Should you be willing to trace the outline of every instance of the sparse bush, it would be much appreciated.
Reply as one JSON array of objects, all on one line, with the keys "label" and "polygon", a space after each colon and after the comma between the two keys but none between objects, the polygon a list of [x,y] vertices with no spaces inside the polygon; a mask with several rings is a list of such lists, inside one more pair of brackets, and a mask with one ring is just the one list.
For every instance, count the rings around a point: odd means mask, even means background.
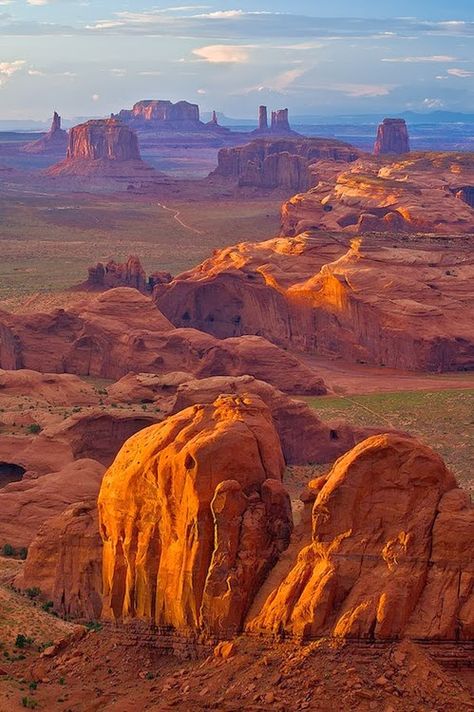
[{"label": "sparse bush", "polygon": [[16,553],[14,548],[11,544],[7,543],[2,547],[2,555],[6,557],[13,557]]},{"label": "sparse bush", "polygon": [[15,647],[22,649],[29,646],[33,643],[33,639],[23,634],[18,634],[15,641]]},{"label": "sparse bush", "polygon": [[42,427],[37,423],[34,423],[27,426],[27,432],[31,434],[37,435],[38,434],[42,431]]},{"label": "sparse bush", "polygon": [[27,588],[26,591],[27,596],[32,599],[36,598],[41,594],[41,590],[37,587],[33,587],[31,588]]},{"label": "sparse bush", "polygon": [[23,707],[26,708],[30,709],[34,709],[38,707],[38,702],[32,698],[26,696],[22,698],[21,702]]}]

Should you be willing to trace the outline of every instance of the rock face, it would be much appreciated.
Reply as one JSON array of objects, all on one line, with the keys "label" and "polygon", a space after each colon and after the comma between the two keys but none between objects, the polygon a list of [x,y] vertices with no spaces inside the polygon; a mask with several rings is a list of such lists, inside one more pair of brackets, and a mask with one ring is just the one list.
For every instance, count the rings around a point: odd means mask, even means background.
[{"label": "rock face", "polygon": [[141,433],[128,441],[105,476],[98,501],[100,529],[104,544],[103,559],[103,615],[117,620],[144,619],[161,626],[222,636],[233,635],[241,629],[245,615],[264,578],[288,543],[292,527],[290,500],[281,482],[283,459],[277,436],[267,409],[258,398],[221,397],[213,405],[192,407]]},{"label": "rock face", "polygon": [[263,105],[259,106],[258,119],[258,129],[261,131],[267,131],[269,127],[268,126],[268,114],[267,107]]},{"label": "rock face", "polygon": [[197,268],[177,277],[169,284],[155,289],[155,300],[160,309],[178,327],[185,323],[225,339],[246,334],[258,334],[280,346],[348,360],[411,370],[440,371],[470,369],[474,364],[474,304],[471,284],[474,277],[473,238],[440,242],[391,237],[390,246],[382,246],[377,237],[354,241],[347,237],[308,232],[293,238],[280,238],[256,244],[246,243],[223,249]]},{"label": "rock face", "polygon": [[12,370],[27,368],[38,371],[92,375],[116,380],[133,371],[163,374],[178,371],[186,371],[200,377],[215,375],[253,375],[289,392],[301,394],[319,394],[325,391],[324,384],[314,371],[295,357],[262,338],[255,336],[231,339],[222,342],[207,334],[189,328],[177,329],[160,313],[151,300],[134,289],[118,288],[109,290],[96,298],[64,310],[60,309],[46,314],[14,315],[0,312],[0,367]]},{"label": "rock face", "polygon": [[396,119],[386,118],[378,128],[377,137],[374,148],[374,155],[381,155],[392,154],[399,155],[405,154],[410,151],[408,131],[405,120],[401,119]]},{"label": "rock face", "polygon": [[65,155],[68,144],[68,135],[66,131],[61,128],[61,118],[57,112],[54,112],[51,128],[44,136],[36,141],[26,144],[22,149],[23,152],[35,154],[48,154],[52,153],[61,155]]},{"label": "rock face", "polygon": [[64,465],[60,471],[49,473],[37,478],[25,478],[20,482],[13,483],[0,490],[0,507],[2,514],[0,522],[0,546],[9,543],[16,547],[28,547],[44,523],[53,516],[58,515],[73,504],[84,499],[97,499],[105,467],[100,463],[91,459],[80,459]]},{"label": "rock face", "polygon": [[284,109],[280,109],[272,112],[271,123],[271,131],[274,133],[286,133],[290,131],[290,126],[288,116],[288,108]]},{"label": "rock face", "polygon": [[[318,482],[313,492],[311,543],[300,551],[292,569],[275,588],[248,626],[249,630],[292,634],[306,638],[326,636],[391,640],[406,637],[426,639],[471,640],[474,635],[474,575],[470,545],[474,531],[474,512],[467,494],[456,487],[456,482],[440,458],[423,445],[411,439],[385,435],[374,437],[362,443],[337,462],[323,483]],[[277,579],[278,567],[271,574]]]},{"label": "rock face", "polygon": [[39,588],[43,596],[54,604],[54,611],[64,617],[81,618],[89,621],[97,620],[100,616],[102,606],[101,591],[102,587],[101,556],[102,544],[98,530],[96,499],[76,503],[59,514],[47,520],[41,528],[29,549],[24,569],[15,580],[15,586],[23,590],[30,588]]},{"label": "rock face", "polygon": [[282,207],[282,232],[287,235],[295,235],[309,229],[316,229],[357,234],[370,232],[399,233],[420,233],[448,235],[472,234],[474,230],[474,212],[469,199],[470,191],[461,187],[474,185],[474,156],[468,153],[411,153],[395,159],[389,156],[362,157],[348,166],[335,167],[334,163],[320,161],[310,167],[313,188],[307,193],[294,196]]},{"label": "rock face", "polygon": [[70,129],[66,160],[48,169],[47,174],[51,176],[70,175],[82,175],[97,174],[106,177],[111,176],[132,174],[136,172],[141,173],[153,170],[141,160],[137,137],[134,131],[116,119],[91,120]]},{"label": "rock face", "polygon": [[69,406],[73,404],[77,406],[98,404],[97,392],[88,384],[76,376],[68,374],[44,373],[29,370],[7,371],[0,368],[0,404],[3,408],[7,408],[10,401],[19,396],[26,396],[31,403],[40,401],[49,405],[60,406]]},{"label": "rock face", "polygon": [[109,261],[105,266],[100,262],[95,266],[89,268],[88,273],[88,278],[84,287],[94,289],[109,289],[119,287],[129,287],[134,288],[141,292],[146,292],[147,288],[146,278],[146,274],[137,256],[131,255],[125,263],[118,263],[113,260]]},{"label": "rock face", "polygon": [[289,121],[289,114],[288,109],[279,109],[271,112],[271,122],[269,127],[268,120],[268,111],[267,106],[261,105],[258,110],[258,128],[252,132],[255,135],[273,135],[288,136],[292,135],[298,137],[298,133],[292,130]]},{"label": "rock face", "polygon": [[249,186],[266,189],[284,188],[295,191],[306,191],[314,182],[309,167],[311,163],[324,158],[344,163],[354,161],[360,156],[359,152],[348,144],[336,140],[316,139],[265,139],[261,138],[241,147],[220,149],[218,156],[218,166],[211,176],[227,178],[235,180],[239,186]]}]

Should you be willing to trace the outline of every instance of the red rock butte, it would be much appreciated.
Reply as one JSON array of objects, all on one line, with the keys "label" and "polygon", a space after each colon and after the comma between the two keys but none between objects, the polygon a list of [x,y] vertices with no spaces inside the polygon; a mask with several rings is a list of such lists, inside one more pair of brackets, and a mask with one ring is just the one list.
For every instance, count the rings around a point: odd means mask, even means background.
[{"label": "red rock butte", "polygon": [[51,128],[46,134],[36,141],[29,143],[22,147],[22,152],[35,154],[48,153],[65,154],[68,144],[68,133],[61,128],[61,118],[55,110],[53,117]]},{"label": "red rock butte", "polygon": [[385,155],[389,154],[400,155],[408,153],[410,151],[408,131],[405,120],[396,118],[386,118],[378,128],[377,137],[374,149],[374,155]]}]

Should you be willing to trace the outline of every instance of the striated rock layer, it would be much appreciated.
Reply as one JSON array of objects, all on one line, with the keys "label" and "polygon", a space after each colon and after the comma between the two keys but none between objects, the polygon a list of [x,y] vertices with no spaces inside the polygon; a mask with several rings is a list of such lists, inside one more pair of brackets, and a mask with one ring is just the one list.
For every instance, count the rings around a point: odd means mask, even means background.
[{"label": "striated rock layer", "polygon": [[474,368],[474,294],[471,286],[474,274],[473,239],[468,237],[451,240],[406,239],[392,237],[389,245],[372,236],[354,242],[348,237],[308,232],[293,238],[279,238],[256,244],[244,243],[221,250],[196,268],[155,289],[155,300],[161,311],[177,326],[188,324],[224,339],[249,334],[258,334],[280,346],[327,356],[409,370],[447,371]]},{"label": "striated rock layer", "polygon": [[[405,637],[420,639],[469,640],[474,639],[474,565],[470,548],[474,531],[474,510],[467,494],[457,487],[454,478],[439,457],[426,447],[409,438],[385,435],[374,437],[362,443],[339,460],[325,479],[314,482],[311,533],[311,543],[299,552],[292,568],[277,585],[248,625],[248,630],[291,634],[307,638],[325,636],[348,638],[391,639]],[[278,578],[278,567],[271,574]]]},{"label": "striated rock layer", "polygon": [[177,414],[160,425],[146,429],[128,441],[105,476],[98,501],[101,536],[104,542],[103,561],[103,614],[114,619],[146,619],[160,626],[227,636],[239,631],[248,608],[266,575],[288,543],[292,527],[291,508],[288,495],[281,483],[283,459],[278,439],[268,410],[259,398],[222,396],[211,405],[192,407]]}]

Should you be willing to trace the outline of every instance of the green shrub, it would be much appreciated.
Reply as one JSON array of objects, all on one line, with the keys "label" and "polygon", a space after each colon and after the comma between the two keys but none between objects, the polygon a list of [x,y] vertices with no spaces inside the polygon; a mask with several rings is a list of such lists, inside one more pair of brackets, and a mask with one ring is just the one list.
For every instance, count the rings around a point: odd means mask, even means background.
[{"label": "green shrub", "polygon": [[38,434],[42,431],[42,427],[37,423],[34,423],[27,426],[27,432],[31,434]]}]

